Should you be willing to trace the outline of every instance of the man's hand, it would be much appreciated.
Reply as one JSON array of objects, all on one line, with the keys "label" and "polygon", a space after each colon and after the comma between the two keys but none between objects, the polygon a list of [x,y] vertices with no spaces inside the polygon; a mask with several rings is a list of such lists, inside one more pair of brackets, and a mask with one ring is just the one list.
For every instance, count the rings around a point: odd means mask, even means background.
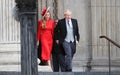
[{"label": "man's hand", "polygon": [[56,40],[56,43],[59,44],[59,40]]},{"label": "man's hand", "polygon": [[76,44],[79,44],[78,40],[77,42],[76,40]]},{"label": "man's hand", "polygon": [[78,41],[77,40],[76,43],[79,47],[80,45]]}]

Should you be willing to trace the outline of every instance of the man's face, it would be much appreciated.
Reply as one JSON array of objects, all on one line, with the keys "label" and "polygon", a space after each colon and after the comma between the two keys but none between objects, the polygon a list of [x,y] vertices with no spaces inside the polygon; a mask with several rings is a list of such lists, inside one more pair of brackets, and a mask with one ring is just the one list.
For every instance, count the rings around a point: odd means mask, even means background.
[{"label": "man's face", "polygon": [[71,19],[71,14],[69,13],[67,13],[64,15],[66,19]]}]

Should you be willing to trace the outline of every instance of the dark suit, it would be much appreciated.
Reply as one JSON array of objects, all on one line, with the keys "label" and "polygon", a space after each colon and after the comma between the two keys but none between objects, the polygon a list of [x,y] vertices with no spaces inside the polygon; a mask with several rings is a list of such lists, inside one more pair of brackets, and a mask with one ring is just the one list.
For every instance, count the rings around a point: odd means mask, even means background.
[{"label": "dark suit", "polygon": [[[60,44],[63,43],[67,33],[66,24],[65,19],[60,19],[62,20],[59,20],[57,25],[55,29],[55,38],[54,36],[55,40],[59,40]],[[76,19],[71,19],[73,26],[73,32],[74,38],[75,40],[79,41],[80,36],[79,35],[78,24]],[[75,35],[77,38],[75,39]]]},{"label": "dark suit", "polygon": [[[63,66],[64,65],[66,64],[62,62],[64,62],[64,60],[65,56],[64,58],[65,54],[65,53],[62,46],[61,45],[56,43],[55,39],[53,38],[54,41],[53,42],[52,57],[53,63],[53,72],[59,72],[61,70],[63,73],[65,70]],[[54,33],[55,33],[55,32],[54,31]],[[54,36],[55,38],[55,35]]]},{"label": "dark suit", "polygon": [[[59,20],[57,25],[55,29],[55,38],[54,36],[55,40],[59,40],[59,45],[62,45],[64,49],[66,57],[65,61],[66,59],[66,61],[62,63],[65,63],[65,67],[66,71],[72,71],[72,66],[71,68],[72,60],[73,56],[76,51],[76,40],[79,41],[80,35],[79,37],[79,32],[77,20],[75,19],[71,19],[73,31],[74,42],[70,43],[71,42],[67,42],[65,40],[65,39],[67,35],[67,30],[66,19],[65,18],[60,20]],[[67,57],[68,55],[68,60],[70,56],[70,59],[71,60],[67,61]],[[68,45],[66,45],[65,46],[65,41],[66,43],[67,44],[68,43]],[[69,46],[69,48],[66,47]]]}]

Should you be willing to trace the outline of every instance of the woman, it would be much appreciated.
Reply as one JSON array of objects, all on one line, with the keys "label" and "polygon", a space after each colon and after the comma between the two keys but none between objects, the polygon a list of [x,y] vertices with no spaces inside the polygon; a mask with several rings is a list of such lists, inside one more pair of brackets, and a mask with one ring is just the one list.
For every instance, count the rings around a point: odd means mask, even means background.
[{"label": "woman", "polygon": [[49,11],[47,10],[49,9],[44,9],[42,12],[43,19],[38,21],[38,25],[37,40],[37,45],[38,47],[40,43],[41,45],[41,61],[42,61],[40,65],[50,65],[50,60],[52,48],[53,40],[54,26],[54,20],[51,19],[51,16]]}]

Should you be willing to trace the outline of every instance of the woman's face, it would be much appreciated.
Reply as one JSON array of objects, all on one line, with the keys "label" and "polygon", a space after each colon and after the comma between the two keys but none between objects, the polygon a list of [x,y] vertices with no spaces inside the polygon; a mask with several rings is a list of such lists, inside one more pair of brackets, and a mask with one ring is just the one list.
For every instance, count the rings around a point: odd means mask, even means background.
[{"label": "woman's face", "polygon": [[51,17],[49,12],[48,11],[45,15],[45,19],[47,20],[51,18],[49,17]]}]

